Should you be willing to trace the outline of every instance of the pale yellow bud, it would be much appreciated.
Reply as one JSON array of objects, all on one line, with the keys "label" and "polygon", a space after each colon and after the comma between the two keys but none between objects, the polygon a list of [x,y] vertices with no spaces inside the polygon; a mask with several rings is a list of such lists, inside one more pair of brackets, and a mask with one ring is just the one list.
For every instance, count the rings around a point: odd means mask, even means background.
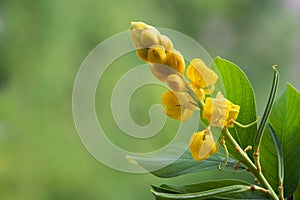
[{"label": "pale yellow bud", "polygon": [[157,46],[151,46],[148,51],[148,62],[153,63],[161,64],[165,64],[166,62],[166,54],[164,49],[160,46],[156,45]]},{"label": "pale yellow bud", "polygon": [[163,82],[166,82],[168,76],[172,74],[176,73],[176,71],[168,66],[161,64],[153,64],[150,69],[153,75],[159,80]]},{"label": "pale yellow bud", "polygon": [[167,83],[170,88],[171,89],[175,92],[185,92],[187,90],[186,85],[183,79],[177,75],[176,74],[172,74],[167,77]]},{"label": "pale yellow bud", "polygon": [[141,32],[141,45],[144,47],[149,47],[153,45],[157,45],[159,44],[159,40],[158,39],[159,33],[156,29],[152,28],[151,29],[147,29]]},{"label": "pale yellow bud", "polygon": [[131,38],[133,42],[135,47],[138,48],[149,47],[152,45],[158,45],[159,43],[158,37],[160,34],[158,30],[153,27],[142,22],[131,22],[130,31]]},{"label": "pale yellow bud", "polygon": [[141,33],[145,30],[149,28],[150,27],[146,24],[142,22],[131,22],[130,31],[131,38],[135,47],[137,48],[141,48],[142,47],[141,40]]},{"label": "pale yellow bud", "polygon": [[158,37],[159,41],[160,42],[158,43],[166,49],[164,50],[173,51],[173,44],[172,42],[167,36],[163,35],[159,35]]}]

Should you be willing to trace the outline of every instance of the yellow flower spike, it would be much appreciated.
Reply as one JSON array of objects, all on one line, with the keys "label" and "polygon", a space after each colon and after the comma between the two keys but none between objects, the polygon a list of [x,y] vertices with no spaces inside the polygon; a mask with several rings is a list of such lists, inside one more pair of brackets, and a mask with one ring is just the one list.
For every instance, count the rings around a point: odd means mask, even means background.
[{"label": "yellow flower spike", "polygon": [[[191,81],[191,85],[193,89],[194,89],[196,94],[199,93],[198,89],[204,89],[205,94],[209,94],[213,92],[214,88],[214,84],[215,84],[218,78],[218,76],[213,70],[209,69],[206,65],[201,59],[197,58],[196,58],[191,61],[189,66],[188,66],[186,74],[188,79]],[[198,97],[199,99],[203,99],[203,98],[202,90]]]},{"label": "yellow flower spike", "polygon": [[191,138],[189,144],[190,151],[192,156],[195,161],[201,161],[206,159],[211,155],[217,152],[218,150],[218,146],[214,139],[212,134],[209,129],[207,129],[202,131],[194,133]]},{"label": "yellow flower spike", "polygon": [[209,97],[206,98],[204,107],[202,115],[203,115],[203,118],[208,120],[209,121],[211,126],[220,127],[224,127],[224,126],[228,127],[232,127],[235,122],[235,121],[238,116],[240,108],[240,106],[234,104],[225,98],[223,96],[220,92],[217,94],[217,98],[213,98]]},{"label": "yellow flower spike", "polygon": [[167,83],[170,88],[171,89],[175,92],[183,92],[187,91],[187,88],[185,83],[183,79],[183,78],[176,74],[172,74],[168,76],[166,80],[167,80]]},{"label": "yellow flower spike", "polygon": [[166,55],[165,51],[161,46],[155,45],[156,46],[151,46],[148,51],[148,62],[152,63],[161,64],[165,64],[166,62]]},{"label": "yellow flower spike", "polygon": [[183,93],[176,92],[176,94],[173,92],[169,90],[170,91],[165,92],[162,97],[162,103],[165,108],[164,112],[171,118],[181,121],[186,121],[190,118],[192,117],[193,111],[197,109],[195,105],[192,101],[191,97],[187,96],[187,94]]},{"label": "yellow flower spike", "polygon": [[173,51],[167,51],[166,56],[167,57],[166,60],[166,64],[178,72],[183,75],[184,74],[185,66],[184,59],[180,53],[181,52],[179,52],[175,50]]},{"label": "yellow flower spike", "polygon": [[176,71],[183,75],[185,68],[185,64],[184,59],[180,53],[173,48],[173,44],[171,40],[167,36],[163,35],[155,28],[142,22],[132,22],[130,28],[130,33],[132,41],[134,45],[137,50],[137,55],[143,60],[151,64],[164,64],[172,68]]}]

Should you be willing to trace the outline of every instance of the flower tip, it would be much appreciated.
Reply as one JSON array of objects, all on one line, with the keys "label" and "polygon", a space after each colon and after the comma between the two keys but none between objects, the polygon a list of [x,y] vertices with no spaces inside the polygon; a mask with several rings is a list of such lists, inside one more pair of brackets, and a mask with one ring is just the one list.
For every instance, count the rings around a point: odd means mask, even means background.
[{"label": "flower tip", "polygon": [[130,24],[130,30],[137,28],[138,29],[144,29],[148,27],[148,25],[142,22],[133,22],[133,20]]}]

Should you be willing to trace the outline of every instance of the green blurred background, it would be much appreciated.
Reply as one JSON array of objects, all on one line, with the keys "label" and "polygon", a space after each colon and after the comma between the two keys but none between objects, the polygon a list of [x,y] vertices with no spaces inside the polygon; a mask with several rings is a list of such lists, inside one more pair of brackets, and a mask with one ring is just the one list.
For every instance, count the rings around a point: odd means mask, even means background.
[{"label": "green blurred background", "polygon": [[[241,0],[209,0],[153,0],[149,1],[137,0],[120,1],[114,0],[90,1],[68,0],[37,1],[31,0],[1,0],[0,5],[0,199],[8,200],[69,199],[119,199],[130,200],[153,199],[149,189],[149,182],[155,183],[166,182],[182,183],[188,180],[194,182],[199,181],[208,176],[212,178],[229,176],[221,172],[196,174],[169,180],[161,180],[149,174],[129,174],[118,172],[103,165],[92,157],[83,146],[77,134],[72,116],[72,89],[74,80],[81,63],[90,51],[99,43],[112,35],[128,29],[130,21],[142,21],[156,26],[168,28],[187,34],[203,45],[212,57],[219,55],[232,61],[243,68],[252,82],[257,96],[258,112],[260,116],[266,103],[272,77],[272,64],[278,64],[281,75],[280,92],[284,87],[284,82],[289,81],[299,90],[300,60],[300,2],[296,0],[255,0],[251,1]],[[142,63],[134,54],[128,60],[112,66],[102,81],[108,87],[97,90],[97,113],[101,123],[109,130],[109,137],[123,148],[138,147],[140,142],[124,138],[109,113],[109,96],[113,86],[120,76],[136,64]],[[145,88],[136,92],[131,108],[133,118],[139,124],[144,125],[149,122],[147,110],[152,103],[159,102],[162,88]],[[147,143],[145,150],[158,148],[166,144],[173,136],[171,130],[175,130],[178,123],[168,119],[169,132]],[[250,178],[242,174],[234,175],[230,172],[230,176],[240,176],[246,179]],[[101,99],[100,95],[108,98]],[[144,96],[148,97],[146,102]]]}]

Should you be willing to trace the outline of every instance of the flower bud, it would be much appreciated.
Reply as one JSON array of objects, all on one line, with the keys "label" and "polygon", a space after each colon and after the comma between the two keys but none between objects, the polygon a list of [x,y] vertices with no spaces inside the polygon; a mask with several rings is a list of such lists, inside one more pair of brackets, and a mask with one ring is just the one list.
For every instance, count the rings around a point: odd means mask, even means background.
[{"label": "flower bud", "polygon": [[148,51],[148,62],[153,63],[161,64],[165,64],[166,62],[166,54],[164,49],[160,46],[156,46],[158,45],[154,46],[151,46]]},{"label": "flower bud", "polygon": [[173,45],[172,41],[166,36],[164,35],[160,35],[158,36],[159,42],[159,44],[165,48],[165,50],[169,51],[173,51]]},{"label": "flower bud", "polygon": [[143,60],[147,62],[148,60],[148,48],[138,48],[136,51],[137,55]]},{"label": "flower bud", "polygon": [[166,82],[167,77],[172,74],[176,73],[174,69],[173,69],[168,66],[161,64],[153,64],[150,69],[153,75],[159,80],[163,82]]},{"label": "flower bud", "polygon": [[159,40],[158,37],[160,34],[158,30],[153,27],[142,22],[132,22],[130,28],[130,32],[131,38],[133,42],[135,47],[138,48],[146,47],[147,48],[153,45],[157,45],[159,44]]},{"label": "flower bud", "polygon": [[142,47],[141,40],[141,33],[149,27],[147,24],[140,22],[131,22],[130,31],[131,38],[135,47],[138,48]]},{"label": "flower bud", "polygon": [[185,65],[184,60],[180,53],[179,52],[174,50],[175,51],[167,51],[166,56],[167,58],[166,59],[167,65],[171,67],[175,70],[179,72],[180,74],[184,74]]},{"label": "flower bud", "polygon": [[147,29],[141,32],[141,38],[140,36],[141,41],[141,45],[144,47],[149,47],[153,45],[158,45],[159,43],[158,37],[160,34],[156,29],[152,28],[151,29]]},{"label": "flower bud", "polygon": [[176,74],[172,74],[167,77],[167,83],[170,88],[171,89],[175,92],[185,92],[187,90],[186,85],[183,79],[177,75]]}]

